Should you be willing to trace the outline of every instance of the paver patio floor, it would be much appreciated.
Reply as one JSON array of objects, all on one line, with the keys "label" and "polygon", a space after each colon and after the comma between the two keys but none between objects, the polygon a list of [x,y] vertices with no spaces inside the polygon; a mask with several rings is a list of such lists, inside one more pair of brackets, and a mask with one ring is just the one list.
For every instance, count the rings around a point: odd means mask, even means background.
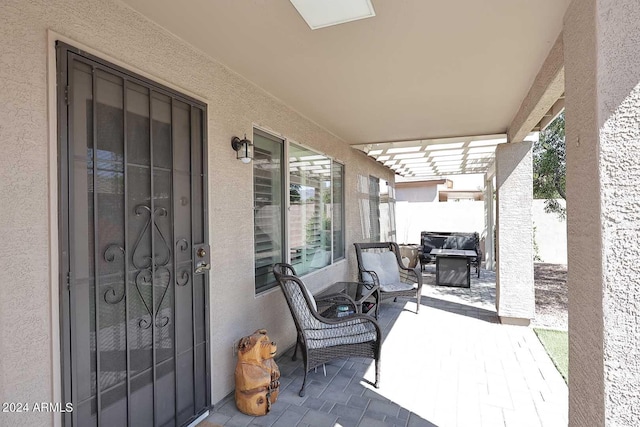
[{"label": "paver patio floor", "polygon": [[217,404],[207,422],[227,426],[365,426],[488,426],[567,426],[567,387],[530,327],[500,325],[495,310],[495,274],[484,269],[480,279],[473,277],[470,289],[434,286],[433,269],[427,268],[420,312],[415,314],[415,299],[385,300],[381,306],[379,322],[383,329],[384,341],[382,348],[380,389],[373,388],[374,368],[372,360],[354,358],[336,361],[326,365],[326,377],[321,368],[309,374],[306,397],[298,397],[303,375],[302,360],[291,361],[291,349],[277,360],[282,375],[280,395],[270,414],[262,417],[248,417],[237,410],[232,395]]}]

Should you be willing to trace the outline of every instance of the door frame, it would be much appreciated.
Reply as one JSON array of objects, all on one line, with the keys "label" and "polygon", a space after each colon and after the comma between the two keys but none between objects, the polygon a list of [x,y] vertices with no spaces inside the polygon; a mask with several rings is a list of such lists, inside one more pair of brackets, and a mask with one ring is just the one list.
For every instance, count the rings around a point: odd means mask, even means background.
[{"label": "door frame", "polygon": [[[69,192],[67,174],[69,168],[68,157],[67,112],[65,94],[66,84],[61,84],[62,76],[66,76],[66,60],[58,64],[58,46],[110,69],[151,86],[160,93],[179,95],[184,102],[202,108],[202,138],[203,142],[202,157],[202,204],[204,243],[210,242],[208,183],[208,104],[205,100],[159,78],[152,76],[94,49],[52,31],[48,29],[47,34],[48,45],[47,52],[47,82],[48,96],[47,103],[49,126],[49,235],[51,298],[52,402],[71,403],[70,388],[71,371],[67,373],[71,358],[70,331],[68,280],[66,273],[69,269],[69,257],[63,253],[68,246],[69,228],[65,221],[69,219],[68,198]],[[210,276],[208,272],[204,276],[204,312],[206,345],[205,355],[206,375],[205,383],[207,411],[212,409],[211,336],[210,313]],[[58,413],[53,416],[53,426],[71,425],[71,413]],[[199,414],[194,420],[201,420],[204,414]]]}]

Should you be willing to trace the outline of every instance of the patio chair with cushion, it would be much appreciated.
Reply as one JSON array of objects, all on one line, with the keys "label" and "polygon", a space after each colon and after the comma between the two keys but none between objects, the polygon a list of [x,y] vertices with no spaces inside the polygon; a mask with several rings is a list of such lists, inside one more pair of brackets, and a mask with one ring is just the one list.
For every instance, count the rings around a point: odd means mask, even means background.
[{"label": "patio chair with cushion", "polygon": [[375,388],[379,386],[379,367],[382,339],[381,330],[374,318],[364,314],[355,314],[345,317],[334,319],[325,318],[317,312],[315,301],[300,278],[292,275],[281,274],[293,267],[286,265],[275,265],[274,272],[279,284],[285,296],[297,329],[297,346],[301,346],[305,372],[302,386],[299,393],[302,398],[305,394],[306,381],[308,371],[334,359],[350,357],[367,357],[375,360]]},{"label": "patio chair with cushion", "polygon": [[421,302],[421,290],[423,283],[420,267],[408,268],[402,263],[399,246],[394,242],[380,242],[378,243],[354,243],[358,264],[359,280],[364,283],[376,283],[380,288],[381,298],[416,297],[416,313],[418,313]]}]

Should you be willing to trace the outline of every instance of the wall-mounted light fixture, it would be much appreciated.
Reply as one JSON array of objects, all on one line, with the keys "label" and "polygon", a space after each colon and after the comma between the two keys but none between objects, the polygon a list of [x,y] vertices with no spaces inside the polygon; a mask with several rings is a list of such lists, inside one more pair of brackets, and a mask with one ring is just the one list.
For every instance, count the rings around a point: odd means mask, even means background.
[{"label": "wall-mounted light fixture", "polygon": [[246,139],[246,133],[243,140],[236,136],[233,137],[231,143],[233,150],[235,150],[237,154],[237,159],[241,160],[244,163],[250,163],[252,159],[252,150],[251,148],[253,145],[250,140]]}]

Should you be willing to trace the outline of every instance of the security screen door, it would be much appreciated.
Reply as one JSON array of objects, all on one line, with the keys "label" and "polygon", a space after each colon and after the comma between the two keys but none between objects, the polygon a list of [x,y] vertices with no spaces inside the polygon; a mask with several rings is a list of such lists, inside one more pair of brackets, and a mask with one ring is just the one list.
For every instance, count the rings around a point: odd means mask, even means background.
[{"label": "security screen door", "polygon": [[188,424],[210,408],[210,383],[208,337],[208,262],[206,199],[206,107],[201,103],[64,44],[57,45],[60,182],[61,299],[62,317],[64,400],[73,403],[73,411],[64,415],[65,426],[176,426]]}]

